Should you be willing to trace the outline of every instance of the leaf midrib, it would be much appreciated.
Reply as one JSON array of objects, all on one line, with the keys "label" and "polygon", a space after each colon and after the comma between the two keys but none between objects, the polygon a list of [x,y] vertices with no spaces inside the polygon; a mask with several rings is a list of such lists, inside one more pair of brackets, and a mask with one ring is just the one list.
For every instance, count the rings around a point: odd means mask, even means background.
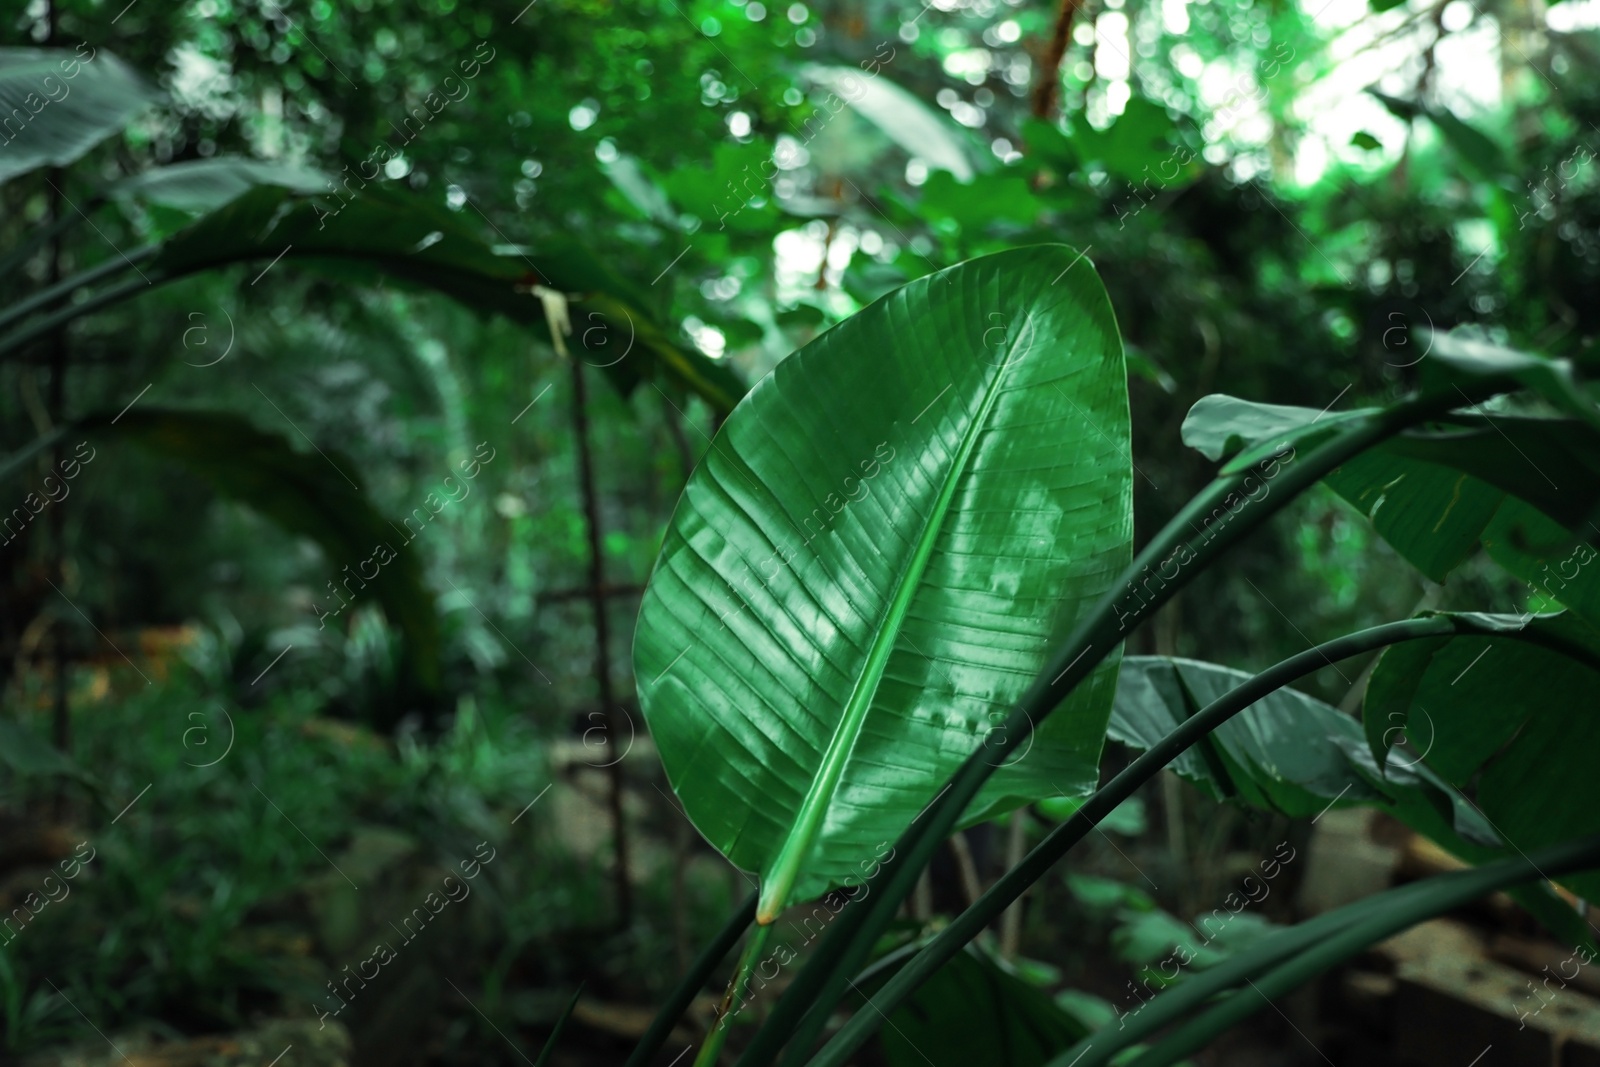
[{"label": "leaf midrib", "polygon": [[[961,478],[965,474],[979,435],[986,425],[1011,361],[1010,354],[987,384],[978,410],[970,420],[914,551],[896,583],[894,594],[874,637],[866,659],[815,775],[791,826],[762,881],[756,921],[764,925],[773,922],[789,903],[789,896],[814,845],[843,777],[843,772],[862,729],[903,624],[939,536]],[[1026,334],[1030,321],[1018,335]]]}]

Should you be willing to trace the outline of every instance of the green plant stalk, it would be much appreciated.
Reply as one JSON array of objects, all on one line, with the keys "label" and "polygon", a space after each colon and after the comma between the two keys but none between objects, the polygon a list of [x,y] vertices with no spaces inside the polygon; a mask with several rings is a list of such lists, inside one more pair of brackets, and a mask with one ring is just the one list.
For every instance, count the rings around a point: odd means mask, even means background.
[{"label": "green plant stalk", "polygon": [[157,274],[154,278],[131,280],[105,289],[83,301],[60,308],[23,326],[0,338],[0,358],[5,355],[61,327],[75,319],[120,302],[150,287],[170,280],[167,276]]},{"label": "green plant stalk", "polygon": [[[1135,559],[1122,578],[1080,622],[1053,661],[1036,680],[1005,724],[990,733],[1002,747],[1030,738],[1037,718],[1043,719],[1127,636],[1227,548],[1252,532],[1286,504],[1345,461],[1414,425],[1453,408],[1477,402],[1514,385],[1509,379],[1497,375],[1476,383],[1470,394],[1457,389],[1421,396],[1352,424],[1281,473],[1272,493],[1244,506],[1216,535],[1195,547],[1188,532],[1195,522],[1221,507],[1254,473],[1249,469],[1217,479],[1167,524]],[[893,856],[880,871],[881,891],[855,907],[846,909],[779,1002],[741,1059],[738,1067],[767,1067],[804,1021],[797,1045],[803,1058],[877,938],[883,933],[931,857],[996,766],[984,759],[989,749],[983,745],[950,778],[947,787],[898,840]],[[1137,608],[1118,617],[1119,588],[1187,546],[1191,554],[1177,573]]]},{"label": "green plant stalk", "polygon": [[45,227],[36,230],[14,250],[0,259],[0,278],[7,276],[22,266],[42,248],[77,225],[106,202],[106,197],[96,195],[87,202],[82,213],[61,216]]},{"label": "green plant stalk", "polygon": [[[153,257],[159,250],[159,244],[148,244],[124,256],[119,255],[80,272],[38,291],[0,311],[0,327],[5,327],[66,298],[79,289],[93,285],[103,280],[136,268],[137,264]],[[0,277],[6,272],[0,267]]]},{"label": "green plant stalk", "polygon": [[548,1039],[533,1067],[546,1067],[555,1051],[562,1033],[574,1010],[583,991],[583,984],[580,983],[568,1005],[556,1022]]},{"label": "green plant stalk", "polygon": [[693,962],[659,1010],[623,1067],[645,1067],[666,1042],[675,1026],[712,973],[754,920],[757,896],[752,893]]},{"label": "green plant stalk", "polygon": [[1296,954],[1326,940],[1374,913],[1398,904],[1430,889],[1429,881],[1412,883],[1347,905],[1281,931],[1164,991],[1125,1019],[1116,1030],[1109,1025],[1087,1036],[1058,1057],[1080,1067],[1102,1067],[1123,1050],[1217,996],[1259,975]]},{"label": "green plant stalk", "polygon": [[715,1067],[725,1042],[735,1003],[742,998],[747,991],[750,977],[772,930],[771,924],[759,923],[759,907],[756,926],[751,930],[745,947],[727,987],[714,1024],[694,1062],[694,1067]]},{"label": "green plant stalk", "polygon": [[1325,642],[1285,660],[1245,682],[1190,717],[1107,783],[939,934],[917,956],[868,1001],[875,1011],[858,1010],[849,1022],[810,1063],[811,1067],[839,1067],[881,1026],[885,1018],[987,926],[1112,811],[1184,751],[1237,714],[1277,690],[1334,662],[1401,642],[1468,632],[1517,639],[1523,631],[1488,627],[1466,618],[1434,616],[1380,625]]},{"label": "green plant stalk", "polygon": [[[1283,995],[1331,967],[1358,954],[1368,946],[1423,921],[1501,889],[1540,878],[1548,878],[1600,866],[1600,834],[1559,844],[1471,870],[1439,876],[1423,883],[1429,891],[1408,898],[1324,940],[1262,977],[1249,993],[1241,989],[1204,1014],[1183,1025],[1135,1061],[1130,1067],[1163,1067],[1200,1048]],[[1065,1054],[1051,1061],[1046,1067],[1070,1067]]]}]

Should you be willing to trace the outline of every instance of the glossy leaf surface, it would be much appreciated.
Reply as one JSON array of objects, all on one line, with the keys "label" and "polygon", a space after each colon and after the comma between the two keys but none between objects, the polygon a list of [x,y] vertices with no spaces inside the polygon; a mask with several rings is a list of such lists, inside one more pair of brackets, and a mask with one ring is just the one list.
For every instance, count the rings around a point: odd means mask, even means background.
[{"label": "glossy leaf surface", "polygon": [[[761,918],[768,922],[785,904],[870,875],[893,841],[933,798],[941,783],[1005,716],[1073,622],[1103,594],[1131,556],[1131,476],[1126,382],[1120,341],[1104,290],[1088,261],[1063,246],[1039,246],[985,257],[919,280],[889,295],[782,362],[735,410],[683,492],[643,602],[633,650],[641,702],[672,784],[699,830],[735,864],[763,876]],[[1110,659],[1039,730],[1033,745],[995,773],[967,819],[1045,796],[1084,793],[1093,785],[1116,673]]]},{"label": "glossy leaf surface", "polygon": [[[1570,651],[1465,635],[1412,642],[1387,649],[1373,671],[1364,703],[1365,734],[1373,752],[1384,752],[1403,736],[1409,738],[1427,766],[1458,787],[1471,788],[1476,806],[1504,839],[1518,849],[1529,850],[1600,830],[1600,777],[1594,773],[1594,756],[1600,749],[1600,718],[1594,714],[1600,671],[1600,632],[1566,614],[1523,619],[1529,630],[1553,642],[1566,643]],[[1600,875],[1574,876],[1567,884],[1588,900],[1600,896]]]},{"label": "glossy leaf surface", "polygon": [[[1584,566],[1596,554],[1590,544],[1600,538],[1596,509],[1600,504],[1600,438],[1584,420],[1484,414],[1452,416],[1453,427],[1404,434],[1348,461],[1326,478],[1327,484],[1370,519],[1378,533],[1429,579],[1440,583],[1481,544],[1495,561],[1542,596],[1558,601],[1600,625],[1600,569]],[[1370,410],[1324,415],[1311,409],[1254,403],[1213,395],[1196,403],[1184,425],[1185,441],[1211,458],[1244,457],[1291,441],[1302,444],[1333,421],[1367,417]]]},{"label": "glossy leaf surface", "polygon": [[[1329,705],[1290,688],[1275,691],[1225,723],[1171,764],[1171,769],[1219,799],[1230,799],[1297,817],[1313,817],[1334,804],[1376,803],[1393,809],[1402,820],[1414,811],[1442,815],[1451,832],[1483,845],[1498,843],[1493,831],[1456,792],[1425,767],[1413,767],[1403,753],[1396,753],[1383,774],[1364,743],[1360,723]],[[1135,656],[1124,659],[1108,736],[1143,752],[1197,711],[1250,679],[1251,674],[1210,663],[1180,658]]]}]

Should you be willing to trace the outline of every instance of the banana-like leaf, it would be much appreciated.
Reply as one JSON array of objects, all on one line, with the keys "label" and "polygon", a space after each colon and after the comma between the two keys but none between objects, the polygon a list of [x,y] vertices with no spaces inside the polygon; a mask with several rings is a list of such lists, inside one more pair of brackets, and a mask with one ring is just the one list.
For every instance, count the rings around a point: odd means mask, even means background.
[{"label": "banana-like leaf", "polygon": [[218,209],[256,186],[274,186],[305,194],[324,192],[332,186],[327,177],[312,169],[295,165],[237,157],[218,157],[183,162],[155,168],[116,183],[107,192],[112,198],[139,200],[196,213]]},{"label": "banana-like leaf", "polygon": [[[1397,752],[1382,772],[1366,747],[1359,723],[1326,703],[1288,688],[1275,691],[1223,724],[1200,744],[1178,756],[1170,768],[1218,799],[1230,799],[1297,817],[1312,817],[1332,805],[1381,804],[1409,823],[1411,813],[1427,814],[1429,826],[1436,828],[1441,815],[1451,833],[1480,846],[1499,845],[1499,838],[1463,797],[1426,767],[1412,767],[1404,755]],[[1249,673],[1206,662],[1174,657],[1132,656],[1123,660],[1108,736],[1141,751],[1148,749],[1197,711],[1252,678]]]},{"label": "banana-like leaf", "polygon": [[169,278],[241,262],[309,257],[336,268],[341,275],[371,282],[387,277],[439,291],[476,310],[504,315],[548,337],[551,328],[543,302],[530,291],[535,283],[568,297],[574,355],[604,370],[624,393],[642,380],[673,381],[698,394],[719,411],[728,411],[744,392],[744,384],[729,367],[675,344],[644,310],[651,305],[645,293],[613,273],[585,247],[572,242],[552,242],[538,249],[493,247],[480,239],[466,217],[376,183],[362,184],[358,175],[341,182],[342,195],[305,195],[274,185],[258,185],[171,238],[152,262],[153,268]]},{"label": "banana-like leaf", "polygon": [[[1106,294],[1091,265],[1065,246],[1038,246],[983,257],[908,284],[815,340],[776,367],[736,408],[684,489],[643,600],[633,651],[640,700],[671,782],[699,830],[737,866],[763,876],[759,921],[770,922],[786,903],[867,877],[949,774],[986,739],[1042,668],[1048,652],[1109,587],[1131,556],[1131,468],[1126,380],[1121,343]],[[1029,751],[1007,757],[966,816],[967,823],[1047,795],[1082,795],[1093,787],[1117,669],[1115,653],[1040,728]]]},{"label": "banana-like leaf", "polygon": [[101,141],[124,128],[136,113],[154,98],[154,92],[128,65],[106,50],[84,44],[76,51],[54,49],[0,48],[0,156],[0,183],[45,166],[64,166],[73,163]]},{"label": "banana-like leaf", "polygon": [[358,484],[355,464],[346,457],[297,451],[284,436],[261,431],[239,416],[217,412],[140,409],[123,414],[114,422],[102,417],[83,421],[80,427],[105,444],[126,442],[187,468],[222,495],[249,506],[288,531],[313,539],[325,552],[333,591],[316,590],[315,599],[326,613],[342,613],[343,600],[371,597],[404,634],[407,644],[406,666],[424,693],[439,686],[438,623],[434,599],[423,583],[421,562],[415,550],[406,547],[430,515],[397,528],[378,511]]},{"label": "banana-like leaf", "polygon": [[[1520,641],[1494,641],[1474,634],[1414,641],[1386,649],[1372,674],[1364,701],[1365,734],[1372,751],[1381,758],[1402,736],[1408,738],[1428,767],[1459,788],[1473,787],[1476,806],[1509,844],[1526,851],[1576,836],[1600,831],[1600,776],[1594,773],[1595,752],[1600,752],[1600,718],[1593,713],[1600,680],[1600,632],[1570,615],[1536,616],[1523,620],[1530,631],[1550,641],[1566,644],[1569,653]],[[1600,874],[1575,875],[1565,883],[1586,899],[1600,898]]]},{"label": "banana-like leaf", "polygon": [[[1481,544],[1496,562],[1546,599],[1556,600],[1600,626],[1600,567],[1587,566],[1597,555],[1591,543],[1600,539],[1600,437],[1585,420],[1501,415],[1451,416],[1460,427],[1404,434],[1348,461],[1327,477],[1326,483],[1371,520],[1377,533],[1431,580],[1441,582]],[[1249,455],[1321,434],[1331,419],[1346,421],[1371,416],[1371,409],[1322,416],[1312,409],[1259,404],[1214,395],[1196,403],[1184,425],[1185,441],[1212,458]]]}]

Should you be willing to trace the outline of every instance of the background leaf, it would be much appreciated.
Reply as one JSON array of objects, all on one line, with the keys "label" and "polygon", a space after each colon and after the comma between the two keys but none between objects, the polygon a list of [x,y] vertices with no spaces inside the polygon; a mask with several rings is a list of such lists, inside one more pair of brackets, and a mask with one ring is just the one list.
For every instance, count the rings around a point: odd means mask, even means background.
[{"label": "background leaf", "polygon": [[5,143],[0,146],[0,183],[44,166],[65,166],[76,161],[98,143],[123,129],[144,106],[156,97],[153,91],[130,67],[108,50],[83,45],[76,51],[54,49],[0,48],[0,115],[6,118]]},{"label": "background leaf", "polygon": [[[407,526],[396,526],[373,507],[355,479],[357,472],[348,457],[296,451],[282,435],[263,432],[238,416],[213,412],[148,409],[129,411],[113,422],[103,418],[84,421],[82,427],[104,442],[126,442],[179,464],[201,478],[219,494],[249,506],[288,531],[312,539],[325,551],[331,583],[355,599],[367,589],[407,639],[406,665],[417,685],[426,693],[439,687],[438,622],[433,597],[423,583],[421,561],[404,547],[431,515],[426,509]],[[326,589],[315,589],[312,596],[329,611],[340,612],[340,601]],[[380,566],[374,555],[378,545],[387,545],[394,557]],[[375,577],[365,577],[367,560],[377,567]],[[344,585],[351,574],[355,583]]]}]

